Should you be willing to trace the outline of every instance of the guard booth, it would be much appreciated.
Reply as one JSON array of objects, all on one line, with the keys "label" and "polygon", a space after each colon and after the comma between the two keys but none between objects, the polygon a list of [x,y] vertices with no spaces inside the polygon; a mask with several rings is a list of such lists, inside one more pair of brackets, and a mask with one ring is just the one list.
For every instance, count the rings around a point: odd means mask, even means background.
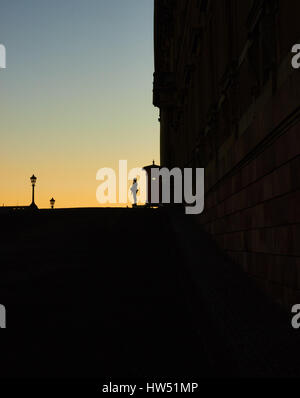
[{"label": "guard booth", "polygon": [[156,207],[161,205],[162,203],[162,183],[160,178],[159,185],[159,203],[152,203],[151,200],[151,181],[152,183],[151,170],[154,169],[158,169],[158,171],[161,167],[160,166],[155,164],[154,159],[152,165],[150,165],[143,167],[147,174],[147,194],[146,207]]}]

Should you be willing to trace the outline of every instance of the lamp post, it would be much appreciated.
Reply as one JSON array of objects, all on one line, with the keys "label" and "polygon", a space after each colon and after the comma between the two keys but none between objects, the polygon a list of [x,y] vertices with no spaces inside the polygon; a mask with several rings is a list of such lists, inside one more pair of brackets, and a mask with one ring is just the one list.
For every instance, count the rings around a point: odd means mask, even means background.
[{"label": "lamp post", "polygon": [[50,199],[50,204],[52,210],[54,208],[55,200],[53,197]]},{"label": "lamp post", "polygon": [[35,191],[35,186],[37,179],[37,177],[33,174],[30,178],[32,186],[32,202],[30,206],[32,208],[37,209],[37,207],[35,203],[35,197],[34,199]]}]

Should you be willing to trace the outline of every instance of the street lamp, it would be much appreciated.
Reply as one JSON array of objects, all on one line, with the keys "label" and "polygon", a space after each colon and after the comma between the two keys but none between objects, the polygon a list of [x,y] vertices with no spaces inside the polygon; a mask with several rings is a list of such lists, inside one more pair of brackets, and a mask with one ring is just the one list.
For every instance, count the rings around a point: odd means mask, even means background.
[{"label": "street lamp", "polygon": [[32,208],[36,209],[37,207],[35,203],[34,197],[35,191],[35,186],[37,179],[37,177],[33,174],[30,178],[32,186],[32,202],[30,206]]},{"label": "street lamp", "polygon": [[50,199],[50,204],[52,210],[54,208],[55,200],[53,197]]}]

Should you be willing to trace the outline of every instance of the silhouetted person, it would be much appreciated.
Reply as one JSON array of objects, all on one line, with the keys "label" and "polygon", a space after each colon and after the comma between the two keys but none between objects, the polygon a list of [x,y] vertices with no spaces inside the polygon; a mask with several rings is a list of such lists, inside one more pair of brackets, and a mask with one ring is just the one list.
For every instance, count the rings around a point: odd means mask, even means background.
[{"label": "silhouetted person", "polygon": [[138,193],[137,184],[138,186],[137,181],[137,180],[135,177],[133,180],[133,183],[130,189],[132,193],[134,202],[133,205],[133,207],[136,207],[137,205],[137,191]]}]

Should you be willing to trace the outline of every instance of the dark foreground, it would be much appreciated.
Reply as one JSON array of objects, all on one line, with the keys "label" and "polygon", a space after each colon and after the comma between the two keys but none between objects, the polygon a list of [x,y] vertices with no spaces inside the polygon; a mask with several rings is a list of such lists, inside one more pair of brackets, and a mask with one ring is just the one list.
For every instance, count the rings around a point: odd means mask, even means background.
[{"label": "dark foreground", "polygon": [[43,211],[33,215],[21,213],[1,216],[1,234],[0,303],[5,305],[7,310],[7,331],[0,340],[1,364],[1,377],[139,377],[171,376],[184,378],[194,376],[198,379],[210,377],[296,376],[300,374],[300,332],[291,328],[291,315],[283,313],[263,296],[242,273],[219,252],[209,238],[194,225],[190,216],[163,210],[131,209],[81,209],[83,210]]}]

